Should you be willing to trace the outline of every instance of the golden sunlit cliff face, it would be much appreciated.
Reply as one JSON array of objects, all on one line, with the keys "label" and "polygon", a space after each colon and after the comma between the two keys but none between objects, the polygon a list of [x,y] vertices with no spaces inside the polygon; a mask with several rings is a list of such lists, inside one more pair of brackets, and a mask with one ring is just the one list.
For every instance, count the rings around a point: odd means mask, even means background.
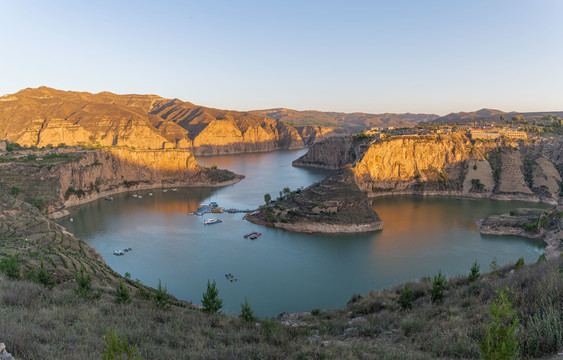
[{"label": "golden sunlit cliff face", "polygon": [[306,145],[301,134],[305,134],[307,142],[314,142],[315,135],[324,136],[328,135],[321,130],[308,127],[297,129],[280,121],[256,114],[207,108],[178,100],[165,99],[155,95],[118,95],[107,92],[96,94],[82,92],[62,91],[45,87],[34,89],[25,89],[15,94],[0,97],[0,138],[16,142],[25,146],[76,145],[126,146],[142,149],[180,148],[189,149],[198,154],[236,153],[273,150],[277,149],[300,148]]},{"label": "golden sunlit cliff face", "polygon": [[470,142],[464,135],[455,135],[439,137],[434,136],[424,137],[397,137],[374,144],[369,147],[361,159],[353,168],[357,182],[365,184],[365,179],[369,182],[378,182],[392,186],[401,182],[408,181],[418,178],[434,177],[436,174],[452,170],[455,166],[472,157],[472,151],[473,147]]}]

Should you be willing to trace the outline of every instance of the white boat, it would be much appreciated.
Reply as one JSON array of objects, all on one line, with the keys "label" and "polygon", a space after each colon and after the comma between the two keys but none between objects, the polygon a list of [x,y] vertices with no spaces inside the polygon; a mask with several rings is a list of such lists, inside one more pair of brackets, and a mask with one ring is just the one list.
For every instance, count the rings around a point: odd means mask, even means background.
[{"label": "white boat", "polygon": [[125,254],[126,253],[122,250],[114,250],[113,253],[115,255],[120,256]]},{"label": "white boat", "polygon": [[206,225],[210,224],[214,224],[222,222],[222,220],[215,218],[210,218],[208,219],[204,219],[204,224]]},{"label": "white boat", "polygon": [[140,195],[138,195],[138,198],[141,199],[143,197]]},{"label": "white boat", "polygon": [[132,197],[136,198],[139,196],[137,194],[133,194]]},{"label": "white boat", "polygon": [[174,192],[178,190],[175,188],[171,190]]},{"label": "white boat", "polygon": [[165,193],[169,191],[167,189],[163,189],[163,193],[164,191]]},{"label": "white boat", "polygon": [[152,192],[147,195],[152,196],[153,196],[153,193]]}]

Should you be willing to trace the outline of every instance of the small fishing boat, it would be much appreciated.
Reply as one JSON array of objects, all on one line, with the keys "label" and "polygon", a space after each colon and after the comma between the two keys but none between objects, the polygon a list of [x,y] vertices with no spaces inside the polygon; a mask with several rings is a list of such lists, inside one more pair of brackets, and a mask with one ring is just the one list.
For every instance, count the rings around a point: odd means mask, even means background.
[{"label": "small fishing boat", "polygon": [[222,220],[215,218],[210,218],[208,219],[204,219],[204,223],[205,225],[214,224],[222,222]]},{"label": "small fishing boat", "polygon": [[163,189],[164,194],[165,193],[169,191],[167,189]]},{"label": "small fishing boat", "polygon": [[153,193],[152,192],[147,195],[152,196],[153,196]]},{"label": "small fishing boat", "polygon": [[175,188],[171,190],[174,192],[178,190],[178,189]]},{"label": "small fishing boat", "polygon": [[113,197],[107,196],[104,198],[106,201],[113,201]]},{"label": "small fishing boat", "polygon": [[137,198],[138,198],[138,194],[133,194],[132,197]]},{"label": "small fishing boat", "polygon": [[258,237],[262,235],[262,233],[257,233],[255,234],[251,236],[250,235],[250,239],[254,240],[258,238]]},{"label": "small fishing boat", "polygon": [[114,255],[119,256],[123,255],[126,253],[122,250],[114,250],[113,253]]},{"label": "small fishing boat", "polygon": [[141,199],[143,197],[140,195],[138,195],[138,198]]},{"label": "small fishing boat", "polygon": [[245,237],[243,238],[247,238],[256,234],[258,233],[256,232],[252,232],[243,236]]}]

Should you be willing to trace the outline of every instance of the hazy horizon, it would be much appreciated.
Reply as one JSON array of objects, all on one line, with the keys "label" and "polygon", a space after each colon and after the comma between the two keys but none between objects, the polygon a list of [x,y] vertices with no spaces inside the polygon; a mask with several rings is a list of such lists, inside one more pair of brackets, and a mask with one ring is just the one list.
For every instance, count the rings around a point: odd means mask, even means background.
[{"label": "hazy horizon", "polygon": [[432,1],[354,1],[350,2],[320,1],[274,3],[255,1],[230,2],[225,0],[210,2],[172,1],[156,4],[145,1],[79,3],[64,0],[52,2],[4,2],[0,4],[0,32],[6,55],[2,58],[0,94],[11,94],[25,88],[43,86],[72,91],[154,94],[167,98],[177,98],[203,106],[242,111],[281,108],[351,113],[430,113],[444,115],[454,112],[470,112],[485,108],[519,112],[560,111],[563,94],[563,50],[559,44],[563,34],[563,25],[557,16],[563,12],[563,3],[556,0],[535,1],[513,0],[464,2]]}]

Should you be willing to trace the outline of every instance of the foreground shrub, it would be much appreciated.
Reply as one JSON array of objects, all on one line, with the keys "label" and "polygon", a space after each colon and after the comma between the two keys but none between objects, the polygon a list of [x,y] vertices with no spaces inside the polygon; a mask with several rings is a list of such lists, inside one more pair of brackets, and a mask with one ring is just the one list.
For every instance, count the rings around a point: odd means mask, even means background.
[{"label": "foreground shrub", "polygon": [[83,265],[80,270],[80,272],[77,271],[75,275],[75,279],[77,286],[74,291],[79,295],[84,297],[88,297],[90,294],[92,289],[91,282],[91,274],[87,273],[84,267]]},{"label": "foreground shrub", "polygon": [[256,321],[256,317],[253,312],[253,311],[246,298],[245,297],[244,303],[241,304],[241,312],[239,316],[241,318],[247,322],[252,322]]},{"label": "foreground shrub", "polygon": [[106,344],[106,348],[102,360],[119,360],[123,359],[132,360],[142,360],[135,356],[134,356],[138,347],[135,345],[131,347],[128,344],[125,336],[120,340],[117,335],[115,330],[111,329],[106,332],[104,337]]},{"label": "foreground shrub", "polygon": [[40,267],[38,271],[33,270],[33,269],[27,272],[24,277],[26,280],[36,282],[45,286],[49,288],[54,288],[55,282],[52,277],[50,273],[44,268],[44,263],[41,259]]},{"label": "foreground shrub", "polygon": [[520,257],[517,261],[514,266],[514,270],[517,271],[523,267],[525,265],[525,261],[523,257]]},{"label": "foreground shrub", "polygon": [[169,294],[167,293],[167,289],[166,284],[162,288],[161,281],[159,278],[159,284],[157,289],[153,297],[153,303],[158,309],[165,310],[169,310],[171,307],[172,302],[171,301]]},{"label": "foreground shrub", "polygon": [[222,307],[222,300],[218,296],[219,291],[216,287],[215,279],[212,284],[208,279],[206,293],[203,293],[203,298],[201,302],[203,307],[204,311],[212,313],[217,313]]},{"label": "foreground shrub", "polygon": [[21,275],[20,274],[20,264],[17,255],[15,255],[8,258],[5,258],[0,261],[0,271],[4,273],[7,277],[14,279],[19,279]]},{"label": "foreground shrub", "polygon": [[117,303],[121,304],[130,303],[131,301],[131,297],[128,289],[123,283],[122,279],[120,279],[119,283],[116,288],[115,301]]},{"label": "foreground shrub", "polygon": [[408,310],[412,309],[413,304],[414,300],[414,294],[412,290],[410,288],[408,284],[405,284],[398,301],[400,306],[403,310]]},{"label": "foreground shrub", "polygon": [[441,274],[441,270],[440,269],[438,274],[434,276],[432,288],[430,289],[431,299],[432,303],[440,303],[443,301],[444,297],[444,291],[446,288],[446,277]]},{"label": "foreground shrub", "polygon": [[516,333],[519,324],[519,320],[515,313],[509,298],[509,292],[508,288],[505,290],[496,290],[497,298],[490,306],[489,313],[492,318],[491,322],[485,326],[486,335],[479,343],[479,347],[482,359],[491,360],[495,360],[514,359],[518,354],[518,342],[516,338]]},{"label": "foreground shrub", "polygon": [[521,345],[520,347],[522,355],[534,358],[542,357],[556,353],[563,348],[563,310],[554,308],[551,306],[534,315],[529,319],[524,331],[521,334]]},{"label": "foreground shrub", "polygon": [[470,270],[470,273],[467,280],[468,282],[469,283],[470,283],[478,279],[480,275],[480,266],[477,262],[476,259]]}]

